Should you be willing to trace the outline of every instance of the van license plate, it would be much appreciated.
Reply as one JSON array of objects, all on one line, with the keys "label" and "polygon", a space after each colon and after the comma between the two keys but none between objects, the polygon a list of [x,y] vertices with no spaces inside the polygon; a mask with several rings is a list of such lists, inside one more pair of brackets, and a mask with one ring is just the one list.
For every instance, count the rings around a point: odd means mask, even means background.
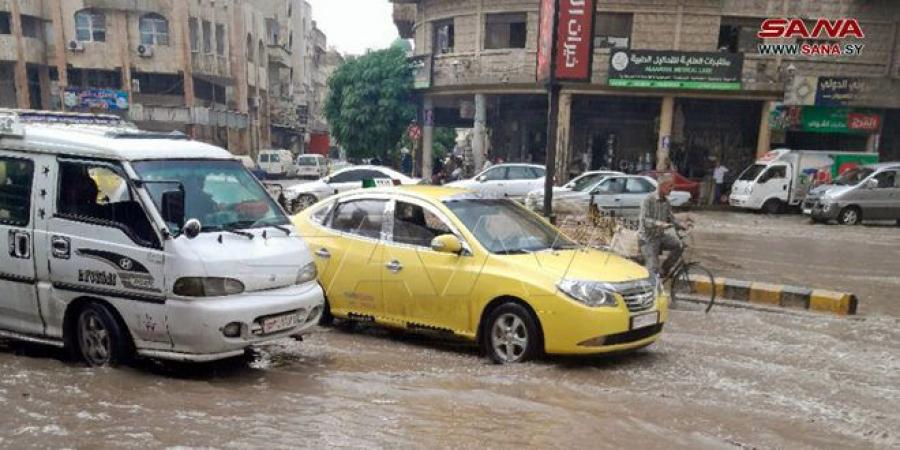
[{"label": "van license plate", "polygon": [[658,311],[653,313],[636,316],[631,317],[631,328],[632,330],[646,327],[656,325],[658,321]]},{"label": "van license plate", "polygon": [[277,332],[292,328],[297,325],[298,319],[296,314],[293,313],[264,319],[262,324],[263,334],[268,334]]}]

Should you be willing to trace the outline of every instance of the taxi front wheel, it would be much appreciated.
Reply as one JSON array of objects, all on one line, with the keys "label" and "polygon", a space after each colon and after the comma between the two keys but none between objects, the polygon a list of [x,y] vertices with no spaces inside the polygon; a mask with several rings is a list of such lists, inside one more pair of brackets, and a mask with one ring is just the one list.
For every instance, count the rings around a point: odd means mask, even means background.
[{"label": "taxi front wheel", "polygon": [[542,346],[540,332],[536,321],[530,311],[518,303],[509,302],[497,307],[491,312],[482,334],[482,345],[489,358],[497,364],[504,364],[524,362],[539,355]]}]

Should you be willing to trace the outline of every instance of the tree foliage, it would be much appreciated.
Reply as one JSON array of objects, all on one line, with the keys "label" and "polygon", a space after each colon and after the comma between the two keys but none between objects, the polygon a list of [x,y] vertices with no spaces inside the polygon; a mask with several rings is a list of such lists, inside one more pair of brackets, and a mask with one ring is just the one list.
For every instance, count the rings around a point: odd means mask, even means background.
[{"label": "tree foliage", "polygon": [[371,52],[348,61],[336,70],[328,81],[329,93],[324,107],[324,111],[334,137],[347,151],[348,156],[355,158],[385,157],[398,143],[410,123],[416,116],[416,109],[412,101],[413,69],[407,61],[406,52],[398,45],[390,48]]}]

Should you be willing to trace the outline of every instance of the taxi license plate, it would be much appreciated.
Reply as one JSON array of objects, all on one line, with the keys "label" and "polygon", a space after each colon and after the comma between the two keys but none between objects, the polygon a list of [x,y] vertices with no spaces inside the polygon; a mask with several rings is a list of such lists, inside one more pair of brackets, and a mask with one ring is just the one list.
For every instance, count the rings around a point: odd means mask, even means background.
[{"label": "taxi license plate", "polygon": [[636,316],[631,317],[631,329],[633,330],[647,327],[655,325],[658,323],[658,311],[653,313]]},{"label": "taxi license plate", "polygon": [[292,328],[296,326],[298,322],[297,314],[292,313],[279,316],[271,317],[263,320],[262,324],[263,334],[268,334],[277,332]]}]

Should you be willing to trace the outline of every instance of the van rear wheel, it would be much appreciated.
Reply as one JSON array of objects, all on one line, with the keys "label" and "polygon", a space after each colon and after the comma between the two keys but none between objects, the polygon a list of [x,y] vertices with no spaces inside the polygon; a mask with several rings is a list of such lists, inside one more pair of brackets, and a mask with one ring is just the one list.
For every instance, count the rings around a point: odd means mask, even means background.
[{"label": "van rear wheel", "polygon": [[76,326],[76,343],[82,359],[91,367],[115,366],[125,362],[131,357],[133,351],[128,333],[122,327],[108,307],[99,303],[89,303],[83,307],[78,314]]}]

